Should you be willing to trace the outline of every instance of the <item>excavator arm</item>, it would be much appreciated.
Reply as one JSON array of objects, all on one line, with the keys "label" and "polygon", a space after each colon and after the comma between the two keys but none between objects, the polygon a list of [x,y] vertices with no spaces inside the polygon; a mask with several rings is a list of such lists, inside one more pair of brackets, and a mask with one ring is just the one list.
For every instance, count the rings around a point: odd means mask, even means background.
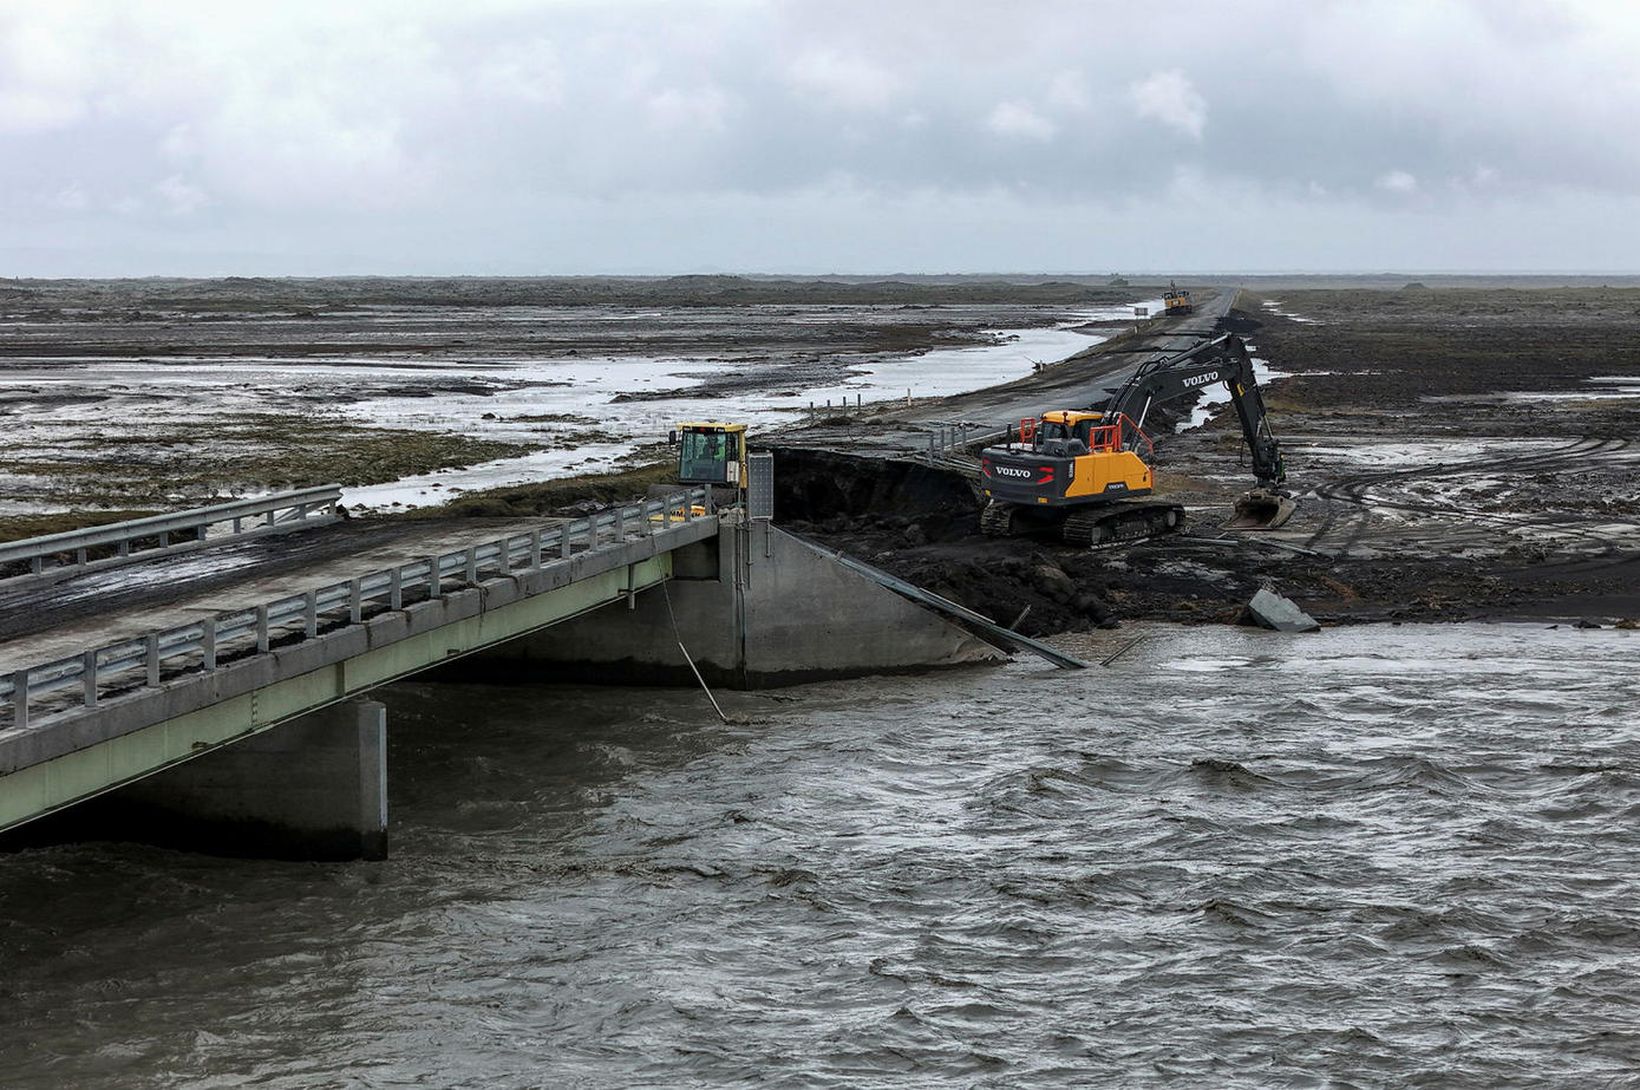
[{"label": "excavator arm", "polygon": [[1239,501],[1233,526],[1240,528],[1273,528],[1287,521],[1294,509],[1293,501],[1281,488],[1286,475],[1279,444],[1272,431],[1251,359],[1243,340],[1227,333],[1181,355],[1145,363],[1099,407],[1110,418],[1123,413],[1142,427],[1152,407],[1202,392],[1205,387],[1222,383],[1228,390],[1250,454],[1258,487]]}]

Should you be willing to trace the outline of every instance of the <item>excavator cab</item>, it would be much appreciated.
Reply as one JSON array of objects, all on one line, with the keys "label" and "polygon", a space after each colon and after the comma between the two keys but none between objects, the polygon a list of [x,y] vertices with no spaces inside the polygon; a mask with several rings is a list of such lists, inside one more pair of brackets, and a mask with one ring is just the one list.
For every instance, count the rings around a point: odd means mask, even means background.
[{"label": "excavator cab", "polygon": [[1053,451],[1061,456],[1085,454],[1089,452],[1090,430],[1099,418],[1099,414],[1058,411],[1044,414],[1032,427],[1036,449]]}]

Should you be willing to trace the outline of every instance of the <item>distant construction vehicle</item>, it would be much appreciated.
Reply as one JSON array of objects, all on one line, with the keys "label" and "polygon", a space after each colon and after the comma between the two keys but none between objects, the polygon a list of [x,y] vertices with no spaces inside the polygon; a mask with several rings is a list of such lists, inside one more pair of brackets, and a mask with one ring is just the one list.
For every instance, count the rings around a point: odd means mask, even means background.
[{"label": "distant construction vehicle", "polygon": [[1180,289],[1171,281],[1169,288],[1164,295],[1164,311],[1166,316],[1180,316],[1194,313],[1194,304],[1189,290]]},{"label": "distant construction vehicle", "polygon": [[1219,382],[1226,386],[1250,450],[1257,487],[1239,498],[1231,529],[1272,529],[1285,523],[1296,509],[1291,496],[1280,488],[1286,477],[1278,443],[1270,429],[1249,353],[1240,338],[1226,334],[1182,355],[1145,363],[1100,406],[1084,410],[1056,410],[1021,422],[1018,437],[981,451],[981,486],[987,502],[981,514],[982,532],[994,536],[1049,532],[1072,544],[1101,545],[1152,537],[1179,529],[1186,515],[1180,503],[1138,501],[1153,492],[1152,442],[1142,427],[1153,406],[1191,395]]}]

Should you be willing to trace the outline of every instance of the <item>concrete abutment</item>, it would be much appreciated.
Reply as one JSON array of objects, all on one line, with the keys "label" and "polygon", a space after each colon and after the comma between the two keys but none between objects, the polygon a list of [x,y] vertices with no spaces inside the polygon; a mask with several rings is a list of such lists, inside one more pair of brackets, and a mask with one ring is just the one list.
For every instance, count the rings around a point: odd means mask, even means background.
[{"label": "concrete abutment", "polygon": [[922,670],[998,660],[1005,656],[967,630],[840,565],[792,535],[764,521],[732,523],[727,517],[721,535],[675,553],[673,579],[634,598],[626,607],[607,607],[495,648],[447,668],[463,676],[525,681],[560,678],[623,684],[692,685],[695,680],[678,646],[680,639],[708,683],[742,689],[766,688],[812,681]]}]

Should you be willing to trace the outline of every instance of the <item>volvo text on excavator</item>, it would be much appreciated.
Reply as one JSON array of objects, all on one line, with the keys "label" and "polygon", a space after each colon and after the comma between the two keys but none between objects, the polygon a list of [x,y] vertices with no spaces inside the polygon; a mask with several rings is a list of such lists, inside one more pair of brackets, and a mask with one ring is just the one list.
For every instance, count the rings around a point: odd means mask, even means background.
[{"label": "volvo text on excavator", "polygon": [[1002,445],[984,448],[981,457],[981,488],[988,501],[981,515],[982,531],[995,536],[1048,531],[1073,544],[1104,545],[1176,531],[1184,522],[1183,505],[1138,499],[1154,492],[1153,445],[1143,426],[1152,407],[1195,394],[1218,382],[1227,387],[1249,449],[1257,487],[1239,498],[1231,529],[1272,529],[1288,521],[1296,507],[1282,486],[1286,475],[1277,440],[1272,434],[1246,345],[1235,335],[1223,335],[1181,355],[1145,363],[1097,408],[1046,412],[1034,420],[1027,419]]}]

